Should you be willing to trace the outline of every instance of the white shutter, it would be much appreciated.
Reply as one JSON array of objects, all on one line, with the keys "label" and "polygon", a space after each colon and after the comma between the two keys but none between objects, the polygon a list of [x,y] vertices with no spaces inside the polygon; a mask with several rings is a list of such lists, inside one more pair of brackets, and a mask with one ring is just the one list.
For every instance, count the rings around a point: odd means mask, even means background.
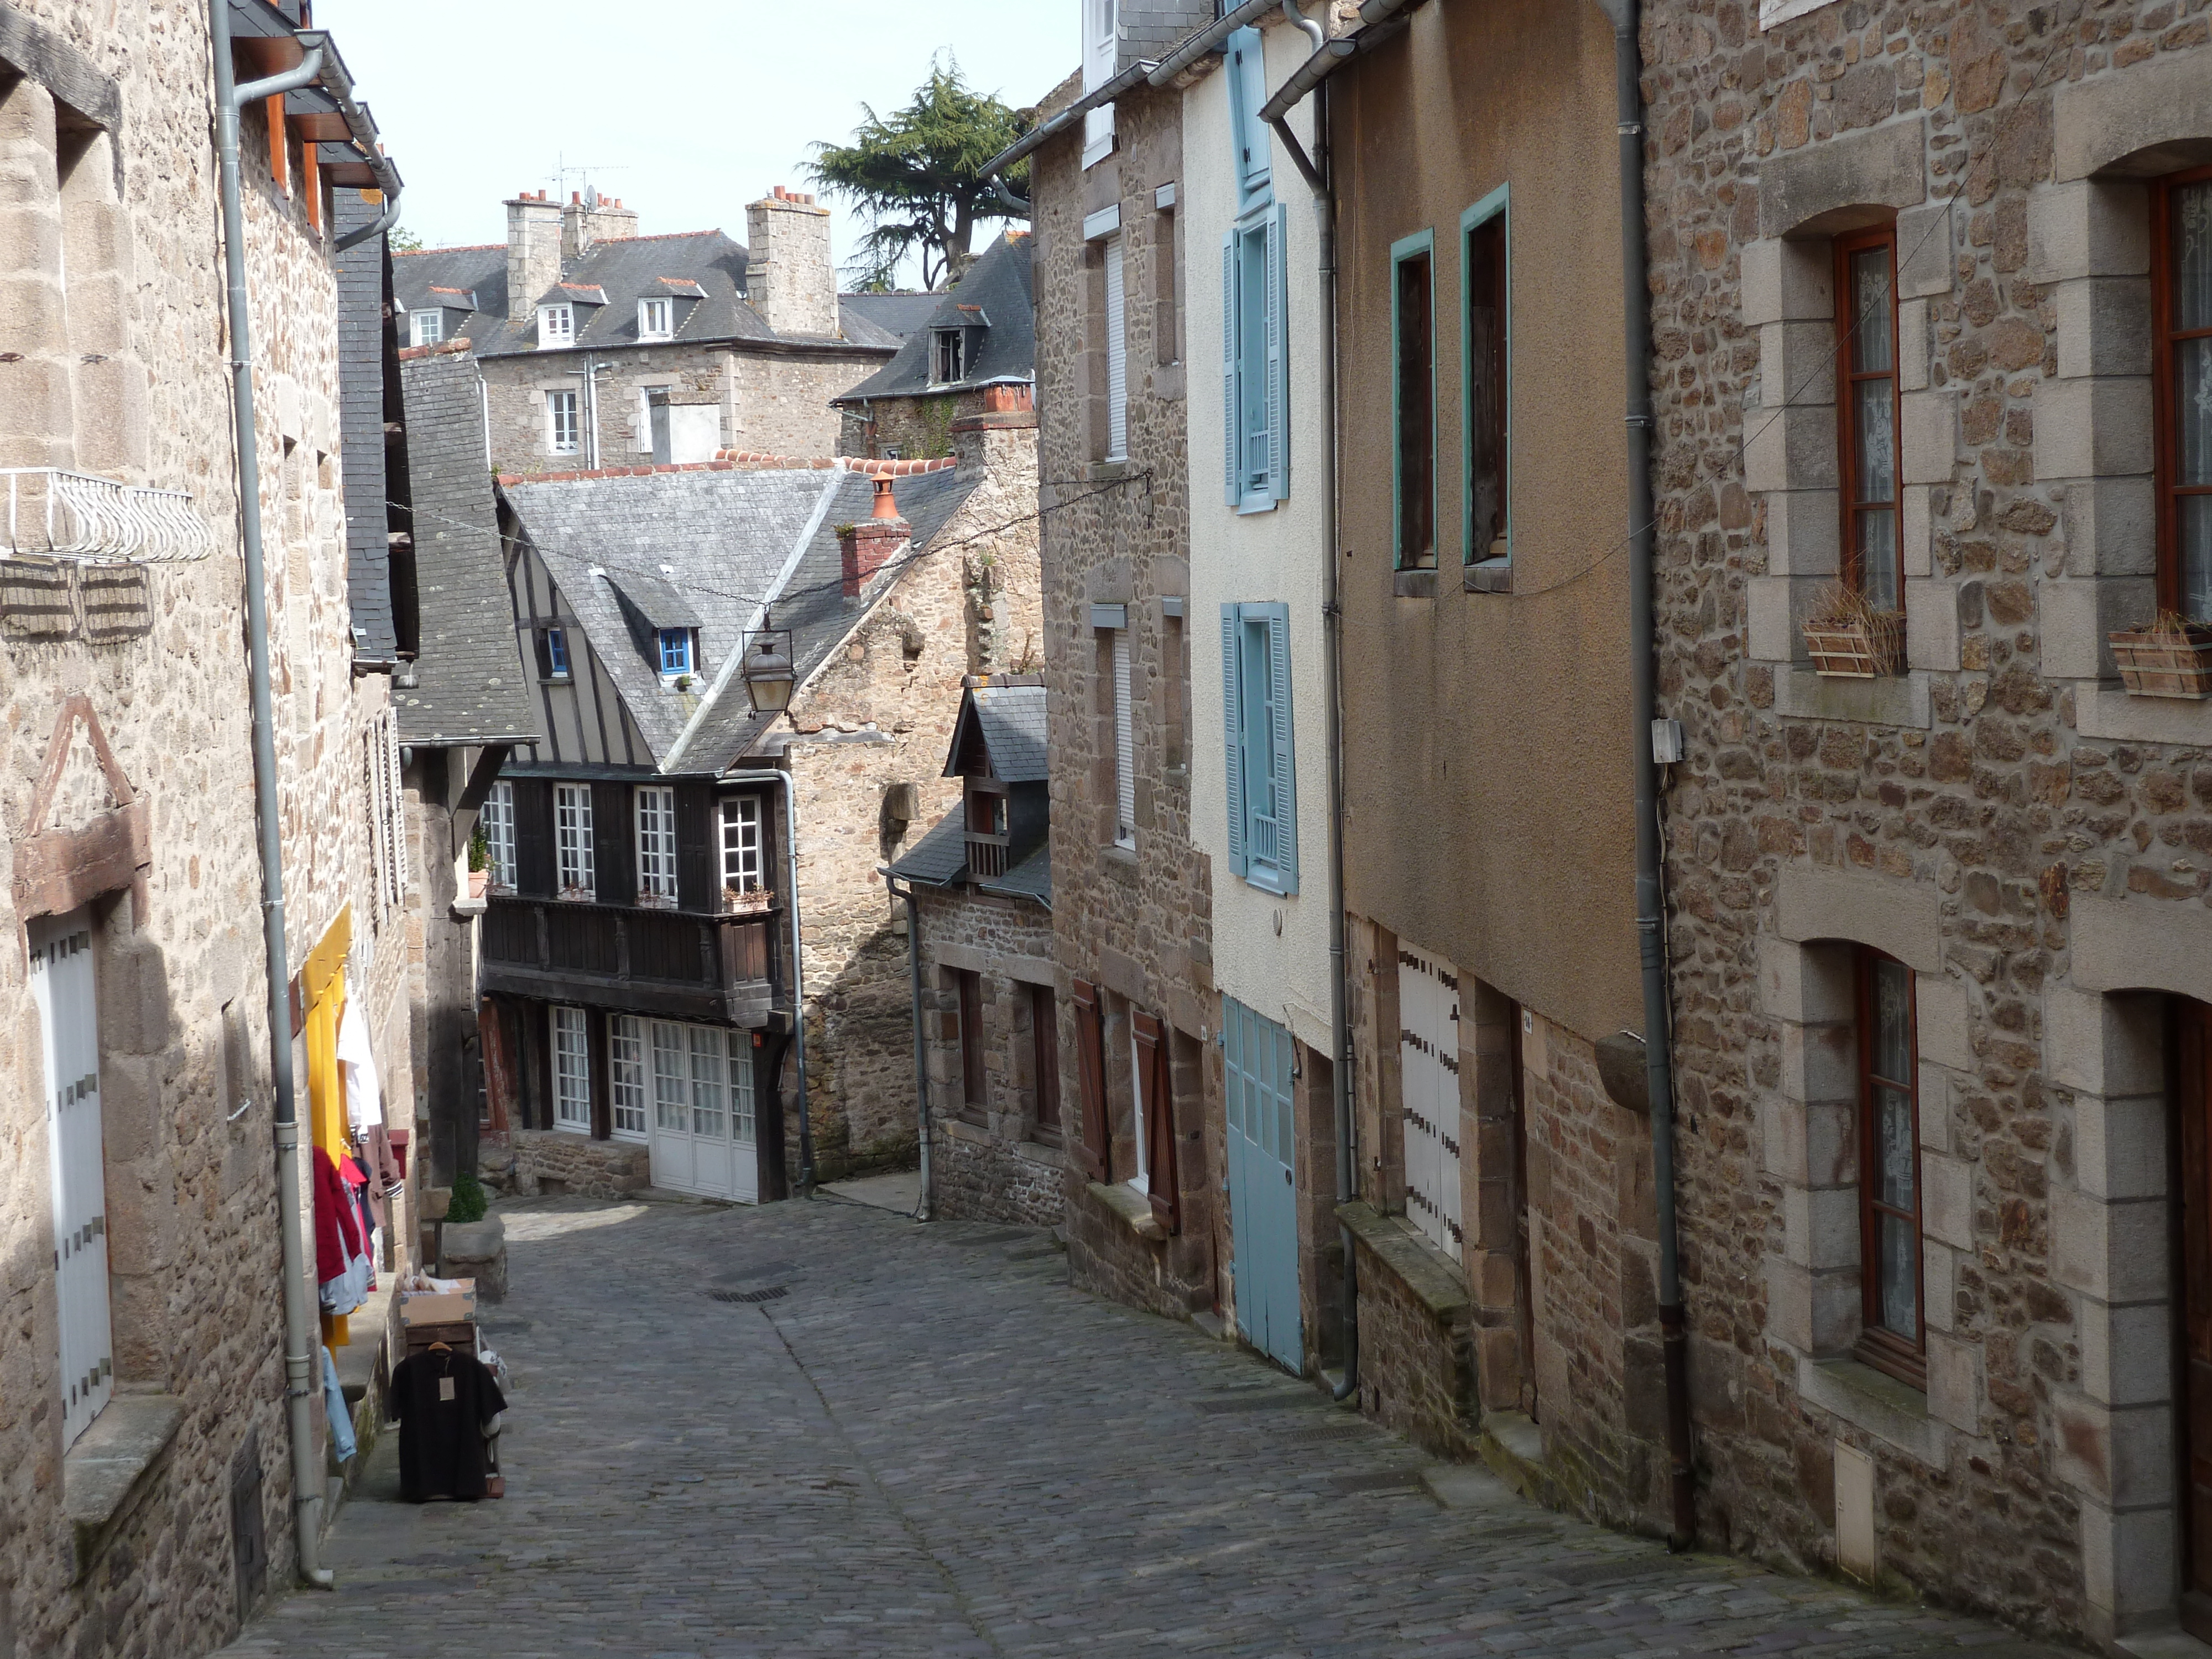
[{"label": "white shutter", "polygon": [[1116,769],[1116,843],[1124,846],[1133,846],[1135,806],[1134,749],[1132,705],[1132,681],[1128,631],[1124,628],[1112,630],[1112,662],[1114,682],[1114,711]]},{"label": "white shutter", "polygon": [[82,1433],[112,1394],[112,1371],[96,999],[88,912],[80,911],[33,932],[30,984],[40,1018],[52,1194],[64,1449]]},{"label": "white shutter", "polygon": [[1279,501],[1289,496],[1288,369],[1286,268],[1287,210],[1279,204],[1265,221],[1267,472],[1270,495]]},{"label": "white shutter", "polygon": [[[1084,0],[1083,87],[1086,94],[1113,78],[1118,55],[1118,0]],[[1110,103],[1086,112],[1083,167],[1090,167],[1112,151],[1115,130],[1115,106]]]},{"label": "white shutter", "polygon": [[1462,1258],[1463,1230],[1461,1212],[1456,976],[1448,963],[1401,949],[1400,981],[1402,1116],[1407,1216],[1426,1237],[1455,1260]]},{"label": "white shutter", "polygon": [[387,709],[380,715],[384,759],[387,775],[388,834],[390,844],[389,871],[392,885],[392,902],[396,908],[404,903],[409,875],[403,762],[397,729],[396,711]]},{"label": "white shutter", "polygon": [[1125,460],[1127,452],[1127,367],[1123,242],[1118,234],[1106,242],[1104,258],[1108,392],[1108,460]]}]

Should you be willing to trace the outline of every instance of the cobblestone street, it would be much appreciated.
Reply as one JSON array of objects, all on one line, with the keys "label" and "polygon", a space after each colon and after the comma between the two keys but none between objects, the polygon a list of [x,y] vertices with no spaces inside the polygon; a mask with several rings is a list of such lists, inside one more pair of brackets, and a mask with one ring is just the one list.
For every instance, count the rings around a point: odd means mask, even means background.
[{"label": "cobblestone street", "polygon": [[919,1227],[896,1214],[826,1200],[745,1210],[546,1199],[507,1207],[514,1293],[483,1325],[515,1372],[502,1453],[509,1496],[480,1506],[398,1504],[390,1431],[330,1540],[337,1593],[287,1592],[226,1652],[307,1659],[411,1656],[1077,1655],[1129,1653],[1626,1656],[1713,1653],[2056,1655],[1988,1626],[1705,1557],[1685,1559],[1526,1506],[1477,1472],[1449,1470],[1423,1485],[1424,1455],[1238,1352],[1182,1328],[1073,1291],[1048,1234],[963,1223]]}]

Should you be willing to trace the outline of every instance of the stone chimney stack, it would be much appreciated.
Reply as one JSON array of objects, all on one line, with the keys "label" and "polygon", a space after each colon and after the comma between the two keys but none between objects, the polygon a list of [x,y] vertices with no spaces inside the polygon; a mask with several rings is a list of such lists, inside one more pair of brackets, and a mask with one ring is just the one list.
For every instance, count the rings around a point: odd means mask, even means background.
[{"label": "stone chimney stack", "polygon": [[560,205],[541,192],[522,192],[507,202],[508,319],[512,325],[524,327],[533,322],[538,299],[560,279],[563,219]]},{"label": "stone chimney stack", "polygon": [[893,479],[886,474],[874,477],[872,517],[839,530],[842,562],[842,592],[847,599],[858,598],[878,571],[904,551],[910,542],[911,526],[898,513]]},{"label": "stone chimney stack", "polygon": [[633,239],[639,234],[637,211],[625,208],[619,198],[599,197],[595,191],[572,193],[569,203],[562,208],[561,250],[563,261],[580,260],[597,243]]},{"label": "stone chimney stack", "polygon": [[830,258],[830,213],[811,197],[776,188],[771,196],[748,206],[748,297],[764,321],[779,334],[841,337],[836,271]]}]

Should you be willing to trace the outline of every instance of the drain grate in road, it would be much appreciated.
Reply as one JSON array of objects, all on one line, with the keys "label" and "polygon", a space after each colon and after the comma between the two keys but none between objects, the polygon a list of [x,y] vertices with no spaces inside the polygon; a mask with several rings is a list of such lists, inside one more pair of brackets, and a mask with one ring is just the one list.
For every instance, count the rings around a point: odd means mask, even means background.
[{"label": "drain grate in road", "polygon": [[778,1285],[748,1291],[725,1289],[710,1289],[708,1293],[711,1298],[726,1304],[757,1304],[783,1299],[790,1294],[787,1287]]},{"label": "drain grate in road", "polygon": [[1350,1425],[1293,1431],[1278,1437],[1288,1443],[1310,1444],[1344,1442],[1368,1438],[1368,1431]]},{"label": "drain grate in road", "polygon": [[961,1247],[981,1246],[1030,1239],[1035,1236],[1030,1229],[1009,1229],[986,1233],[947,1238],[946,1243]]}]

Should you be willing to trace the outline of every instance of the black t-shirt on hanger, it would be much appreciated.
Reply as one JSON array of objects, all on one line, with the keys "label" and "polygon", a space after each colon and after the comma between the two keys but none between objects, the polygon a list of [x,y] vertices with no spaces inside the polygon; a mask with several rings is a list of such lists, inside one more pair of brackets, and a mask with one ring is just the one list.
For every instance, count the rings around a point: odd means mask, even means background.
[{"label": "black t-shirt on hanger", "polygon": [[392,1407],[401,1426],[399,1450],[402,1498],[418,1503],[441,1497],[473,1500],[485,1496],[488,1464],[483,1428],[506,1405],[494,1375],[472,1355],[449,1350],[423,1352],[409,1357],[392,1373]]}]

